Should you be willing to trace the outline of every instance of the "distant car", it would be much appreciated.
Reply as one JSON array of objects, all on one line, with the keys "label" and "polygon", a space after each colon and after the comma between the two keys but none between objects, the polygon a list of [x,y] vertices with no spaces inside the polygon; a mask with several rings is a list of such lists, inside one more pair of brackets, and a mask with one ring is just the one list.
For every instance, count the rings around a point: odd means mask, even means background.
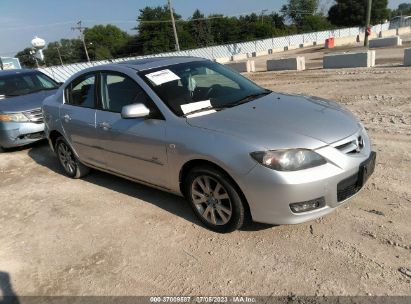
[{"label": "distant car", "polygon": [[44,138],[44,125],[42,112],[41,108],[43,99],[55,93],[59,85],[49,77],[39,71],[33,70],[8,70],[6,71],[0,71],[0,147],[5,148],[11,148],[28,144]]},{"label": "distant car", "polygon": [[67,176],[78,178],[86,174],[91,167],[186,197],[200,220],[210,229],[221,232],[229,232],[241,227],[250,214],[253,221],[276,224],[296,224],[326,215],[360,190],[374,169],[375,159],[366,130],[352,114],[333,102],[314,97],[275,93],[260,87],[246,78],[228,68],[204,59],[187,57],[168,57],[147,59],[89,68],[71,77],[55,94],[44,101],[45,130],[51,146]]}]

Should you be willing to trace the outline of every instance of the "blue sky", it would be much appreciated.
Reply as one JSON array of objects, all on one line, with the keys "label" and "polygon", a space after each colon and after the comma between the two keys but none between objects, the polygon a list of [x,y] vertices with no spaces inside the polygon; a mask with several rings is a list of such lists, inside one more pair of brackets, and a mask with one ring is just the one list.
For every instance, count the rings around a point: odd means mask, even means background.
[{"label": "blue sky", "polygon": [[[75,38],[78,34],[70,29],[79,20],[84,20],[85,27],[103,23],[112,23],[133,34],[132,29],[136,24],[135,20],[138,14],[138,10],[146,6],[166,5],[167,0],[119,0],[115,1],[109,0],[0,0],[0,56],[9,56],[26,47],[30,46],[31,39],[36,35],[49,42],[65,38]],[[265,9],[278,11],[286,1],[282,0],[172,0],[175,10],[185,18],[189,17],[197,7],[206,14],[215,13],[222,13],[226,15],[234,15],[251,12],[257,12]],[[408,2],[404,0],[389,0],[389,7],[397,7],[399,3]],[[332,0],[322,0],[322,3],[326,6],[333,2]]]}]

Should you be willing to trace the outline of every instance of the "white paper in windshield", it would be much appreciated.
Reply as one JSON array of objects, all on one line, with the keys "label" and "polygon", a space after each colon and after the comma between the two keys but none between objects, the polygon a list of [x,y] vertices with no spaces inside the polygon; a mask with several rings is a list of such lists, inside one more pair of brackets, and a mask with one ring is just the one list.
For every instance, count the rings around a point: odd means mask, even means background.
[{"label": "white paper in windshield", "polygon": [[[198,110],[205,108],[211,107],[211,103],[210,100],[207,100],[203,101],[186,104],[181,105],[181,108],[184,114]],[[216,112],[216,111],[211,109],[205,111],[192,114],[187,116],[188,118],[193,117],[200,116]]]},{"label": "white paper in windshield", "polygon": [[203,101],[186,104],[181,105],[181,108],[184,114],[194,111],[204,108],[211,107],[211,103],[210,100],[207,100]]},{"label": "white paper in windshield", "polygon": [[146,73],[146,77],[150,80],[156,85],[161,85],[161,84],[180,79],[180,77],[178,76],[170,70],[168,69],[164,69],[166,70],[163,70],[147,74]]}]

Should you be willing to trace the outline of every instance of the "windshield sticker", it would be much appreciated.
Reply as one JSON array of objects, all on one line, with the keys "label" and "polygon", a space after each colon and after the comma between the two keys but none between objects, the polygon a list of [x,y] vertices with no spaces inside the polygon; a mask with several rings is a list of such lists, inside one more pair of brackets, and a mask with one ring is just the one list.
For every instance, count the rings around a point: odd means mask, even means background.
[{"label": "windshield sticker", "polygon": [[181,105],[181,108],[184,114],[185,114],[198,110],[205,108],[211,107],[211,103],[210,100],[207,100],[203,101],[186,104]]},{"label": "windshield sticker", "polygon": [[180,79],[180,77],[178,76],[170,70],[168,69],[164,69],[166,70],[163,70],[155,72],[148,74],[146,74],[146,77],[153,82],[157,86],[165,83]]}]

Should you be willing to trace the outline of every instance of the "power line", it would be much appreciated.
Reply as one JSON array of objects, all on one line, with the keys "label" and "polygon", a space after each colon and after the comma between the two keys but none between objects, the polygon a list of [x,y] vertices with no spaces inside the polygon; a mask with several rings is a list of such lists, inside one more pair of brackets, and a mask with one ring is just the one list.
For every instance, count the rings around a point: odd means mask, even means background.
[{"label": "power line", "polygon": [[[139,19],[135,20],[111,20],[105,21],[89,19],[90,20],[83,20],[82,23],[98,23],[98,22],[107,24],[114,23],[112,24],[129,23],[169,23],[173,21],[169,20],[143,20]],[[186,22],[206,20],[218,19],[234,17],[246,15],[254,13],[261,13],[261,10],[252,11],[235,14],[227,15],[223,15],[208,17],[198,18],[182,19],[178,19],[174,22]],[[66,22],[51,23],[47,24],[24,26],[18,27],[0,28],[0,31],[20,30],[31,29],[54,26],[62,26],[74,23],[77,21],[64,21]],[[304,11],[292,11],[296,12],[307,13],[311,14],[314,12]]]},{"label": "power line", "polygon": [[[149,24],[162,23],[169,23],[173,20],[142,20],[138,19],[136,20],[113,20],[109,21],[89,20],[85,20],[77,22],[78,27],[72,27],[72,30],[80,30],[81,37],[86,55],[88,61],[90,61],[84,37],[84,31],[87,27],[80,26],[85,23],[90,23],[103,22],[107,24],[114,23],[145,23]],[[229,15],[213,15],[206,17],[201,18],[183,19],[179,19],[175,20],[175,23],[180,22],[205,21],[206,20],[221,19],[241,16],[248,15],[255,13],[260,13],[261,15],[261,11],[256,11],[252,11]],[[0,28],[0,31],[14,30],[27,29],[33,29],[41,27],[59,26],[71,24],[75,21],[68,21],[64,22],[45,24],[32,26],[28,26],[7,28]],[[303,14],[313,14],[313,11],[303,10],[293,10],[288,12],[293,12]],[[2,53],[2,55],[8,55],[20,51]],[[272,10],[273,14],[276,10]]]}]

